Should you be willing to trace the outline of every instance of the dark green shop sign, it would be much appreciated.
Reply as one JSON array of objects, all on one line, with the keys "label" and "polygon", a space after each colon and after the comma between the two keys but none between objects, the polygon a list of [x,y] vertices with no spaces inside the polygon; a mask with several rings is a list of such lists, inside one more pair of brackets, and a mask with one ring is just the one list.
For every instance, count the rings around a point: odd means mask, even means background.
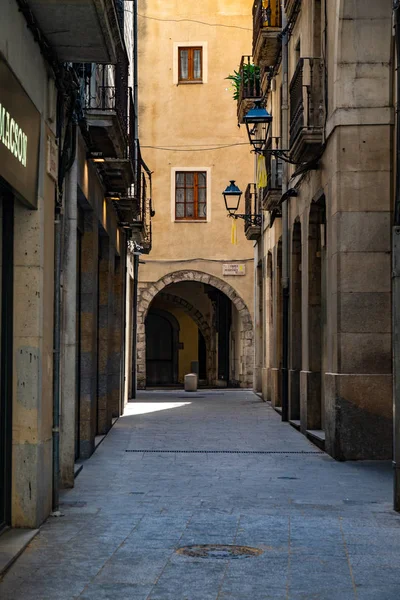
[{"label": "dark green shop sign", "polygon": [[37,190],[41,119],[40,114],[8,66],[4,58],[0,54],[0,175],[15,191],[23,199],[33,207],[37,207]]}]

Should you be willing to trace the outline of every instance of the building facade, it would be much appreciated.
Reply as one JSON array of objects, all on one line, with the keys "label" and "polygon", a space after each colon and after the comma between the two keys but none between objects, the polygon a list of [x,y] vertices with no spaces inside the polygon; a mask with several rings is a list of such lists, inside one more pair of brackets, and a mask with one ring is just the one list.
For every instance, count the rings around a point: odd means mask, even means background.
[{"label": "building facade", "polygon": [[140,269],[139,281],[137,374],[139,387],[182,384],[185,375],[197,369],[201,383],[205,385],[251,386],[253,379],[253,288],[254,272],[253,251],[239,226],[236,243],[231,244],[232,220],[227,218],[222,193],[232,178],[242,187],[252,178],[253,166],[245,144],[245,134],[234,121],[236,109],[231,82],[225,78],[238,69],[237,50],[249,52],[251,41],[250,1],[241,0],[197,3],[193,0],[183,3],[177,2],[139,2],[139,88],[140,134],[143,157],[153,170],[154,211],[152,252]]},{"label": "building facade", "polygon": [[257,388],[291,423],[337,459],[391,458],[392,453],[391,232],[393,169],[392,141],[394,117],[392,89],[392,4],[390,0],[361,2],[305,0],[257,0],[253,4],[253,59],[261,91],[255,85],[243,90],[239,103],[260,100],[272,116],[272,124],[262,149],[268,180],[258,192],[264,218],[255,253],[257,267],[256,310],[262,324],[256,346]]},{"label": "building facade", "polygon": [[148,244],[149,225],[140,184],[142,173],[132,89],[134,44],[132,3],[121,0],[84,0],[79,3],[6,0],[1,9],[0,76],[1,341],[0,400],[0,531],[10,526],[36,528],[58,505],[58,488],[74,486],[74,461],[89,457],[95,449],[97,436],[106,434],[124,407],[127,242],[133,238]]}]

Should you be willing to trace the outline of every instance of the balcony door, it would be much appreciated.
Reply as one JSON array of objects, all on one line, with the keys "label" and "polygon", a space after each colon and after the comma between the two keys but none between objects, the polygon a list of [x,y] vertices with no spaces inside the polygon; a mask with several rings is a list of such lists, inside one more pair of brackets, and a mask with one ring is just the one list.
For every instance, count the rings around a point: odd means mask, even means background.
[{"label": "balcony door", "polygon": [[1,341],[0,348],[0,532],[11,524],[11,459],[12,425],[12,317],[13,291],[13,196],[2,189],[0,184],[0,316],[0,337]]}]

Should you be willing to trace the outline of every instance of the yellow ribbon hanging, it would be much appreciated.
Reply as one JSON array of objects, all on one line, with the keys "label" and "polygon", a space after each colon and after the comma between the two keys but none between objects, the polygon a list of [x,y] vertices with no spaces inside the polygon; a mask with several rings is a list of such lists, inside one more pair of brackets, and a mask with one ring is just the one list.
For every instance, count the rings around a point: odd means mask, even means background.
[{"label": "yellow ribbon hanging", "polygon": [[267,173],[265,161],[265,159],[263,155],[258,155],[257,160],[257,185],[258,189],[265,188],[267,185],[268,178]]},{"label": "yellow ribbon hanging", "polygon": [[231,238],[231,242],[233,245],[237,245],[237,223],[235,218],[232,218]]}]

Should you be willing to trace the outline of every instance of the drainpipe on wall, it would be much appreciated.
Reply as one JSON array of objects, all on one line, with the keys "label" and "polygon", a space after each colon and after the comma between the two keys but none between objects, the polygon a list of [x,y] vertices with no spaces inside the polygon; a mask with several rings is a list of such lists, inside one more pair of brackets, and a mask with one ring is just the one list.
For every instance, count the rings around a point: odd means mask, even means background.
[{"label": "drainpipe on wall", "polygon": [[400,0],[395,0],[393,7],[394,13],[396,64],[396,174],[394,210],[394,221],[392,233],[392,322],[393,366],[393,456],[394,478],[394,510],[400,512],[400,76],[399,72],[400,64]]},{"label": "drainpipe on wall", "polygon": [[[289,421],[289,416],[288,365],[289,347],[289,259],[288,200],[286,197],[282,204],[282,278],[283,302],[282,345],[282,421]],[[283,33],[282,44],[282,148],[286,150],[289,144],[288,134],[289,122],[288,81],[288,43],[287,18],[284,4],[284,0],[282,0],[282,29]],[[282,187],[282,195],[285,194],[288,188],[288,163],[283,162]]]}]

